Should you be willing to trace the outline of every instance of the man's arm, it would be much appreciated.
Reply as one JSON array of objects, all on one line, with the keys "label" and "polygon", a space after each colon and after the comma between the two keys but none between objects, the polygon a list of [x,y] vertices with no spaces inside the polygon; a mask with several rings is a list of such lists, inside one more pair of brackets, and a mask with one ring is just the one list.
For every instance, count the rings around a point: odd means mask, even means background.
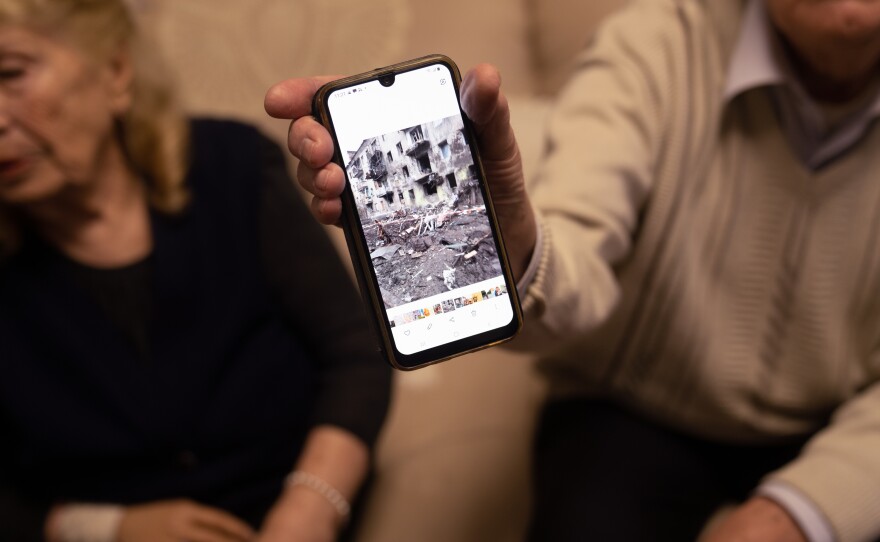
[{"label": "man's arm", "polygon": [[523,304],[528,322],[517,345],[528,348],[558,343],[557,339],[581,333],[603,323],[616,307],[621,294],[615,270],[629,255],[640,224],[641,214],[651,194],[668,126],[669,79],[675,71],[663,49],[673,41],[677,26],[670,2],[638,2],[637,8],[626,9],[609,19],[579,60],[574,73],[561,94],[547,126],[547,155],[529,189],[542,231],[542,252],[535,255],[539,266]]},{"label": "man's arm", "polygon": [[[860,542],[877,540],[880,535],[880,456],[880,383],[876,383],[839,408],[830,425],[815,436],[796,460],[768,476],[754,497],[738,508],[710,533],[707,542]],[[774,486],[786,491],[773,490]]]},{"label": "man's arm", "polygon": [[832,526],[837,542],[853,542],[880,539],[880,437],[880,382],[876,382],[839,407],[830,424],[810,441],[798,459],[767,477],[769,481],[778,480],[799,491],[817,506]]}]

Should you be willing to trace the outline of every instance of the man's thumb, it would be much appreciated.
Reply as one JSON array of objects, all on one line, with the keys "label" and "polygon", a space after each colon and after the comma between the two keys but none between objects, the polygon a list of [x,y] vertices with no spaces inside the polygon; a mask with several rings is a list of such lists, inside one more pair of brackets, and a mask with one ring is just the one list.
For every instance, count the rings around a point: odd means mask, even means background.
[{"label": "man's thumb", "polygon": [[472,122],[476,131],[480,149],[484,160],[501,161],[508,159],[516,152],[515,138],[510,123],[510,113],[508,103],[501,90],[501,77],[497,68],[488,64],[480,64],[466,75],[462,84],[462,107]]}]

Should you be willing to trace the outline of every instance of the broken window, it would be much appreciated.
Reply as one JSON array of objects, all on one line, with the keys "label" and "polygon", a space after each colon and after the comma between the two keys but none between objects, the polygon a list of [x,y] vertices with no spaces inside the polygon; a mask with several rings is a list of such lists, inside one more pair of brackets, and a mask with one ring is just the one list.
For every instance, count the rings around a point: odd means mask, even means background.
[{"label": "broken window", "polygon": [[401,141],[396,144],[397,151],[398,149],[398,154],[403,154],[403,149]]},{"label": "broken window", "polygon": [[426,195],[436,195],[437,193],[437,187],[436,185],[431,183],[427,183],[425,186],[425,191]]},{"label": "broken window", "polygon": [[386,164],[385,163],[381,151],[372,153],[369,157],[370,171],[369,178],[379,179],[380,178],[387,174]]},{"label": "broken window", "polygon": [[442,141],[438,145],[441,157],[445,160],[449,159],[451,155],[450,145],[446,141]]},{"label": "broken window", "polygon": [[414,145],[420,141],[424,138],[421,126],[417,126],[412,129],[409,133],[412,145]]},{"label": "broken window", "polygon": [[446,175],[446,178],[449,184],[450,189],[456,189],[457,185],[457,182],[456,177],[454,173],[450,173]]},{"label": "broken window", "polygon": [[429,156],[425,153],[417,157],[416,159],[421,173],[431,173],[432,169]]},{"label": "broken window", "polygon": [[461,131],[457,131],[454,135],[452,142],[453,151],[457,154],[462,152],[466,149],[466,145],[463,133]]},{"label": "broken window", "polygon": [[393,156],[390,150],[389,152],[388,150],[387,155],[387,159],[389,162],[393,162]]},{"label": "broken window", "polygon": [[403,166],[402,170],[404,177],[408,178],[410,177],[410,173],[408,168],[407,166]]},{"label": "broken window", "polygon": [[408,192],[409,197],[410,201],[415,201],[415,193],[414,189],[410,189]]}]

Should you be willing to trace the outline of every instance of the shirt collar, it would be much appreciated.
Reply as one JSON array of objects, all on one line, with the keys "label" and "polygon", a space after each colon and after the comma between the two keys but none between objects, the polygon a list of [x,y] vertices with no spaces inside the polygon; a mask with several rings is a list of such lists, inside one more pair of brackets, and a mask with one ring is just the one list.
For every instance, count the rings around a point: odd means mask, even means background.
[{"label": "shirt collar", "polygon": [[[793,82],[784,62],[780,58],[772,26],[763,0],[748,0],[737,42],[732,56],[724,93],[724,100],[727,104],[739,95],[751,90],[763,87],[783,86],[787,85],[807,98],[799,83]],[[880,116],[880,91],[869,108],[863,112],[868,117]]]},{"label": "shirt collar", "polygon": [[724,98],[725,102],[729,102],[739,95],[750,90],[766,86],[784,85],[787,81],[787,75],[774,53],[772,30],[763,0],[749,0],[744,16],[737,43],[735,47],[725,87]]},{"label": "shirt collar", "polygon": [[872,100],[859,111],[853,111],[848,118],[837,119],[837,126],[830,126],[827,112],[811,98],[793,74],[768,15],[764,0],[748,0],[728,71],[724,94],[724,104],[729,105],[738,96],[751,91],[766,88],[771,92],[782,129],[793,150],[804,164],[814,171],[850,150],[867,132],[875,119],[880,118],[880,92],[876,92]]}]

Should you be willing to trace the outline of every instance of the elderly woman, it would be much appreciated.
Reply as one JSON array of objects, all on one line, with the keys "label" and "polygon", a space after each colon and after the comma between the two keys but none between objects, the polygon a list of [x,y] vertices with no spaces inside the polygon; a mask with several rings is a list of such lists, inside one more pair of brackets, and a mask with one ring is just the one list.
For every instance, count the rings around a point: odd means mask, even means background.
[{"label": "elderly woman", "polygon": [[373,349],[358,299],[333,250],[289,184],[282,153],[251,128],[225,121],[187,121],[179,116],[150,51],[136,40],[132,21],[121,0],[1,0],[0,11],[0,389],[0,540],[145,541],[333,540],[346,521],[351,503],[367,473],[371,447],[386,412],[390,375]]}]

